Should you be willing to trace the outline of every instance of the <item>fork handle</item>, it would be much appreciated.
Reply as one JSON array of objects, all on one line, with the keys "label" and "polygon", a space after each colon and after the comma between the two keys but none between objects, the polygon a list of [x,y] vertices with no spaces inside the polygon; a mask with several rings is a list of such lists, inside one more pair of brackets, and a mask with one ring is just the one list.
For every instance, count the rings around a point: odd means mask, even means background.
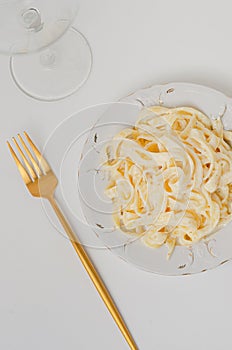
[{"label": "fork handle", "polygon": [[58,205],[54,197],[47,198],[48,199],[54,210],[59,220],[67,234],[72,244],[82,263],[90,277],[102,299],[115,321],[127,342],[132,350],[139,350],[123,319],[113,300],[104,283],[96,269],[90,259],[85,250],[77,238]]}]

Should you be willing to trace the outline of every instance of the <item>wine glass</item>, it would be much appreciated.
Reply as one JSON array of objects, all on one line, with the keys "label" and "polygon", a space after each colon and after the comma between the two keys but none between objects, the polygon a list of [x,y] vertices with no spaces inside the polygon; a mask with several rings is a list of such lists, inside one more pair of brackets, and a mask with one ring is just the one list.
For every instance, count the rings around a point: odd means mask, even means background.
[{"label": "wine glass", "polygon": [[84,36],[76,29],[71,26],[75,18],[78,11],[79,5],[77,0],[0,0],[0,52],[4,54],[10,55],[10,70],[13,78],[16,84],[23,92],[32,97],[40,100],[53,101],[61,99],[74,93],[88,78],[92,64],[92,55],[90,47]]}]

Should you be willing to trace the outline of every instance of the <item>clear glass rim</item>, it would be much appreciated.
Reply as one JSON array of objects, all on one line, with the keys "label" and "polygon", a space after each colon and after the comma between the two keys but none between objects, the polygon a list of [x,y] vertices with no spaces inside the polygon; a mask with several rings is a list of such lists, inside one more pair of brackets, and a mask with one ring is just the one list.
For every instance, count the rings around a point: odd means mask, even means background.
[{"label": "clear glass rim", "polygon": [[[54,44],[63,37],[73,24],[77,16],[79,9],[80,5],[78,4],[75,11],[74,10],[73,15],[69,22],[67,26],[63,31],[63,32],[59,34],[56,38],[48,43],[38,48],[25,53],[26,52],[8,52],[0,49],[0,54],[11,58],[15,56],[27,55],[43,51],[44,50]],[[12,2],[16,2],[19,0],[12,0]],[[5,3],[9,2],[7,1],[9,0],[4,0]],[[62,21],[62,20],[63,19],[59,20]],[[0,5],[1,7],[1,2]]]}]

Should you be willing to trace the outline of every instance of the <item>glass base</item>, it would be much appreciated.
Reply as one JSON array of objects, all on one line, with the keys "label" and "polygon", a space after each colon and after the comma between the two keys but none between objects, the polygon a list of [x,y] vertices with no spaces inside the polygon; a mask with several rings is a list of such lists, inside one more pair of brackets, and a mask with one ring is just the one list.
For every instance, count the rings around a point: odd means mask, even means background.
[{"label": "glass base", "polygon": [[65,98],[78,90],[88,78],[92,65],[92,55],[90,47],[85,37],[73,27],[67,31],[63,37],[52,45],[47,49],[37,53],[22,55],[18,55],[10,58],[10,68],[12,76],[17,86],[26,94],[36,99],[47,101],[53,101]]}]

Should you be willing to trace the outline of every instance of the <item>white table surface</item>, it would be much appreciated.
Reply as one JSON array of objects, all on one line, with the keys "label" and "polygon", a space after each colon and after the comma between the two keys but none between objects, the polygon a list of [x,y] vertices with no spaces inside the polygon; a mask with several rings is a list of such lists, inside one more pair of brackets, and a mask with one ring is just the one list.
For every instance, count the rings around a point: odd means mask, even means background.
[{"label": "white table surface", "polygon": [[[52,131],[64,118],[85,107],[98,103],[113,101],[143,86],[174,81],[194,82],[210,86],[232,96],[232,3],[228,0],[197,0],[193,1],[179,0],[82,0],[79,14],[75,24],[87,37],[91,45],[94,57],[93,69],[89,80],[78,93],[62,101],[54,103],[38,102],[22,94],[13,83],[9,73],[7,57],[0,56],[1,129],[0,134],[0,196],[1,218],[0,269],[0,349],[5,350],[64,350],[88,349],[122,350],[128,347],[85,272],[69,242],[59,235],[50,224],[42,209],[40,201],[31,198],[25,189],[5,145],[6,138],[27,129],[41,148]],[[108,252],[90,249],[89,253],[97,266],[138,343],[140,350],[196,350],[209,350],[230,349],[232,345],[232,326],[231,322],[232,306],[232,263],[199,275],[182,277],[166,277],[154,275],[141,271],[123,262]]]}]

